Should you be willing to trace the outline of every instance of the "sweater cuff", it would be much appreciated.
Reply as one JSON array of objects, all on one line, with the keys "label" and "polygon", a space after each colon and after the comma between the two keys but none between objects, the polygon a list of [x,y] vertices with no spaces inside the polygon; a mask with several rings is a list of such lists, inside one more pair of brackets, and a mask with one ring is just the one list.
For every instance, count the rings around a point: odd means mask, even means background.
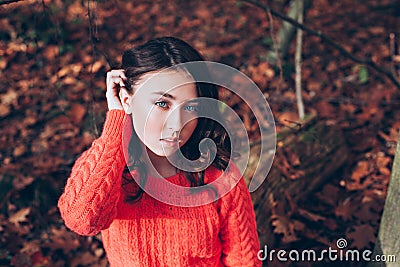
[{"label": "sweater cuff", "polygon": [[106,115],[105,123],[104,123],[102,135],[105,136],[121,137],[122,134],[123,122],[125,116],[125,112],[122,110],[109,110]]}]

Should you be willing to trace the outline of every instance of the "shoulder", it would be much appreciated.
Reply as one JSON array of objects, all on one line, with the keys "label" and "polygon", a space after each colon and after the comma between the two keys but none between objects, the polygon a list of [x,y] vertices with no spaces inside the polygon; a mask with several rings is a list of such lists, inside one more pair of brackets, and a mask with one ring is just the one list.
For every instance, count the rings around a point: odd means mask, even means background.
[{"label": "shoulder", "polygon": [[239,168],[232,162],[230,162],[226,169],[221,170],[211,165],[206,171],[205,176],[205,183],[213,187],[217,191],[220,198],[228,199],[242,190],[247,189],[245,184],[243,178],[242,174]]},{"label": "shoulder", "polygon": [[211,183],[217,180],[218,179],[228,180],[232,180],[237,182],[242,178],[242,174],[238,167],[231,160],[228,165],[225,169],[220,169],[212,165],[207,168],[205,174],[205,183]]}]

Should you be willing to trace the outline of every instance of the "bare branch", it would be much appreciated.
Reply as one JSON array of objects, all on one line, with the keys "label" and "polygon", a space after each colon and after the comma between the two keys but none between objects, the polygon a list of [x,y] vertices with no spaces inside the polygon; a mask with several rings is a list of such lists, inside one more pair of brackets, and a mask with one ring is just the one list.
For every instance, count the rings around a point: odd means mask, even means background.
[{"label": "bare branch", "polygon": [[337,50],[343,55],[348,58],[357,63],[366,65],[370,67],[379,73],[384,75],[391,80],[396,87],[400,89],[400,80],[389,70],[385,68],[380,67],[374,62],[370,59],[365,59],[357,57],[350,53],[343,47],[337,43],[327,36],[318,31],[313,30],[303,24],[299,23],[295,20],[280,13],[256,1],[252,0],[243,0],[243,2],[248,3],[261,9],[266,12],[270,13],[274,16],[280,18],[280,19],[289,23],[296,27],[301,29],[311,35],[319,37],[324,42],[330,45]]},{"label": "bare branch", "polygon": [[[301,84],[302,78],[302,69],[301,65],[302,61],[302,42],[303,36],[302,31],[301,29],[297,29],[296,47],[295,58],[295,65],[296,73],[295,82],[296,96],[298,109],[299,119],[303,121],[305,114],[304,108],[304,104],[302,98],[302,88]],[[298,0],[298,17],[297,19],[299,23],[303,23],[304,1],[305,0]]]},{"label": "bare branch", "polygon": [[14,3],[19,2],[24,0],[2,0],[4,1],[0,1],[0,6],[3,5]]}]

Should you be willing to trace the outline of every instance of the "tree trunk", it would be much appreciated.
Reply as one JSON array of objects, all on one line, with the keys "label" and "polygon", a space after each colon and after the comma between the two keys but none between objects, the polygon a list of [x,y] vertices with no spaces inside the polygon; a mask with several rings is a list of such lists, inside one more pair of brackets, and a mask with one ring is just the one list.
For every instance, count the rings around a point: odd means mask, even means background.
[{"label": "tree trunk", "polygon": [[[276,48],[278,55],[276,55],[275,49],[271,49],[267,56],[268,63],[275,64],[279,62],[277,56],[281,61],[285,58],[288,52],[294,36],[296,29],[293,25],[287,22],[283,22],[281,27],[276,37],[277,41]],[[299,16],[299,0],[292,0],[288,11],[287,16],[297,21]],[[310,7],[312,0],[305,0],[304,3],[303,10],[306,11]]]},{"label": "tree trunk", "polygon": [[398,141],[393,165],[391,177],[387,192],[386,200],[382,217],[377,240],[376,240],[374,252],[371,259],[375,259],[375,256],[381,257],[383,256],[387,258],[394,256],[397,258],[390,260],[392,261],[380,262],[376,261],[370,262],[369,267],[386,266],[398,266],[400,259],[400,207],[399,203],[400,189],[400,132],[399,134]]},{"label": "tree trunk", "polygon": [[[317,116],[313,114],[301,122],[301,128],[296,131],[289,129],[278,134],[276,154],[270,171],[265,181],[256,191],[252,193],[252,197],[256,215],[260,241],[261,246],[267,245],[272,248],[276,242],[271,224],[271,210],[274,202],[286,201],[287,196],[293,201],[297,201],[303,198],[323,184],[328,179],[344,164],[347,158],[347,147],[343,136],[340,130],[334,125],[330,125],[324,121],[318,121]],[[250,159],[244,175],[245,180],[249,182],[259,161],[260,142],[255,142],[251,144]],[[267,160],[268,155],[261,155],[260,165]]]}]

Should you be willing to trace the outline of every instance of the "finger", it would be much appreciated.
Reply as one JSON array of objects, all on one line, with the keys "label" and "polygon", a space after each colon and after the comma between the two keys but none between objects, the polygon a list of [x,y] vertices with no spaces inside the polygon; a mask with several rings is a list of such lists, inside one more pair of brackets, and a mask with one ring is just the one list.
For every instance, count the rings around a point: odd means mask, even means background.
[{"label": "finger", "polygon": [[124,70],[118,69],[120,70],[112,70],[108,72],[107,73],[106,83],[107,85],[107,90],[113,91],[114,95],[116,91],[122,87],[125,87],[125,83],[124,80],[126,80],[126,76],[125,75]]},{"label": "finger", "polygon": [[120,71],[119,69],[119,76],[124,80],[128,79],[127,78],[125,74],[125,72],[122,68]]},{"label": "finger", "polygon": [[111,85],[112,86],[114,84],[124,85],[124,80],[119,76],[112,76],[108,77],[107,81],[107,85]]},{"label": "finger", "polygon": [[125,74],[123,69],[115,69],[117,70],[112,70],[109,72],[111,75],[112,76],[121,76],[122,78],[126,78]]}]

